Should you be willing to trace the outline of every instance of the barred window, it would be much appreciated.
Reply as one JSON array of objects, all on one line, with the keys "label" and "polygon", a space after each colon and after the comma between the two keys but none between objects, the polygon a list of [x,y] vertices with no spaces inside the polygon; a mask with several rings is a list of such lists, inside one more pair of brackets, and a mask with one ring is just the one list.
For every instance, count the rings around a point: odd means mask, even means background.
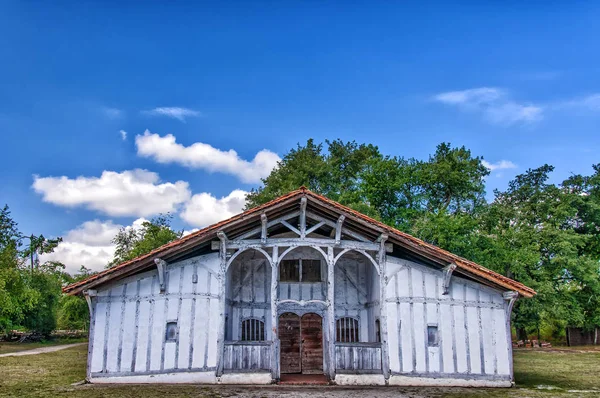
[{"label": "barred window", "polygon": [[265,341],[264,322],[258,319],[251,318],[242,321],[241,328],[241,341]]},{"label": "barred window", "polygon": [[350,317],[339,318],[336,322],[336,341],[341,342],[350,343],[359,342],[359,324],[358,320]]}]

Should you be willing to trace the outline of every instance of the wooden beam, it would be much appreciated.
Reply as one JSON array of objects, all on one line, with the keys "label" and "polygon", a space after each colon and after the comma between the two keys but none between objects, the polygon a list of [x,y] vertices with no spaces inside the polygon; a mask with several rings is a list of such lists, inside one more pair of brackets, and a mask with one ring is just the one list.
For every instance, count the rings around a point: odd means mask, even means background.
[{"label": "wooden beam", "polygon": [[345,215],[341,214],[343,215],[340,215],[336,223],[335,242],[336,245],[339,245],[341,241],[342,228],[344,220],[345,220]]},{"label": "wooden beam", "polygon": [[306,217],[307,197],[303,196],[300,201],[300,237],[303,238],[306,236]]},{"label": "wooden beam", "polygon": [[[337,226],[337,223],[311,212],[307,212],[308,217],[317,221],[323,222],[327,225],[333,228],[331,236],[334,239]],[[363,242],[371,242],[371,240],[362,235],[354,232],[346,228],[342,228],[342,232],[347,235],[356,239]]]},{"label": "wooden beam", "polygon": [[310,228],[306,230],[306,235],[308,235],[313,232],[317,230],[324,225],[325,225],[325,222],[322,221],[318,223]]},{"label": "wooden beam", "polygon": [[91,322],[93,321],[93,307],[91,298],[97,296],[97,291],[95,290],[87,290],[83,292],[83,294],[88,305]]},{"label": "wooden beam", "polygon": [[284,220],[283,219],[280,223],[289,229],[293,232],[297,234],[299,236],[301,236],[301,231],[296,228],[286,221]]},{"label": "wooden beam", "polygon": [[165,293],[166,289],[165,278],[165,273],[167,264],[166,261],[165,261],[160,258],[155,258],[154,261],[157,267],[158,273],[159,285],[159,289],[160,293]]},{"label": "wooden beam", "polygon": [[273,247],[271,269],[271,284],[270,288],[271,310],[271,339],[273,342],[273,349],[271,355],[271,370],[272,378],[276,380],[280,379],[279,368],[280,355],[279,352],[278,319],[278,306],[277,302],[278,292],[278,269],[279,257],[278,246]]},{"label": "wooden beam", "polygon": [[264,245],[262,243],[260,239],[248,240],[233,240],[227,242],[227,249],[245,249],[258,247],[262,248],[280,246],[292,247],[307,246],[317,246],[322,247],[335,246],[338,248],[370,251],[375,252],[379,251],[381,245],[379,243],[371,242],[362,242],[350,240],[341,240],[339,245],[335,245],[335,240],[324,238],[307,238],[303,239],[299,238],[269,238]]},{"label": "wooden beam", "polygon": [[387,322],[387,313],[385,305],[387,281],[386,278],[386,261],[387,263],[386,254],[386,242],[388,239],[388,234],[383,233],[378,237],[377,241],[380,245],[377,258],[377,263],[379,264],[380,290],[380,295],[379,299],[380,305],[380,330],[381,338],[382,360],[382,372],[387,385],[390,376],[389,353],[388,339]]},{"label": "wooden beam", "polygon": [[457,265],[453,263],[447,266],[442,270],[444,274],[443,287],[443,295],[447,295],[449,292],[451,277],[454,271],[457,267]]},{"label": "wooden beam", "polygon": [[[280,223],[283,220],[288,220],[297,216],[300,214],[300,211],[296,211],[285,215],[271,220],[267,222],[267,228],[269,228]],[[262,230],[262,226],[260,226],[244,233],[236,237],[235,236],[235,240],[239,240],[248,238],[260,233]],[[217,249],[212,249],[215,250]]]},{"label": "wooden beam", "polygon": [[224,353],[225,327],[226,288],[227,278],[226,265],[227,267],[227,251],[228,239],[226,234],[222,231],[218,231],[217,236],[221,242],[220,247],[220,261],[219,284],[219,323],[217,347],[216,377],[221,377],[223,373],[224,359],[223,357]]},{"label": "wooden beam", "polygon": [[333,246],[329,246],[327,252],[327,312],[327,352],[329,379],[334,382],[335,378],[336,366],[335,355],[335,310],[334,306],[335,296],[335,275],[334,250]]},{"label": "wooden beam", "polygon": [[268,223],[267,217],[265,213],[262,213],[261,216],[261,241],[264,245],[266,243],[267,235],[267,221]]},{"label": "wooden beam", "polygon": [[508,301],[507,314],[510,320],[510,315],[511,315],[514,304],[519,296],[518,292],[514,291],[507,291],[509,292],[504,292],[503,295],[504,300]]},{"label": "wooden beam", "polygon": [[506,335],[509,353],[509,373],[512,381],[514,381],[513,358],[512,344],[511,327],[511,315],[514,304],[518,298],[519,294],[515,291],[508,291],[503,293],[503,298],[507,301],[505,313],[505,325]]}]

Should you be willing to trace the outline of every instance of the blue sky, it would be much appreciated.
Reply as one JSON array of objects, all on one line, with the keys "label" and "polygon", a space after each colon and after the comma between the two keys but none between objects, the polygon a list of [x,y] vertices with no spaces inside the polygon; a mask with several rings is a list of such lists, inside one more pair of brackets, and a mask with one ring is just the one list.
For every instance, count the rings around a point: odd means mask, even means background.
[{"label": "blue sky", "polygon": [[0,163],[0,204],[8,203],[23,232],[65,237],[65,242],[54,256],[74,270],[84,263],[98,270],[113,251],[109,240],[120,226],[130,226],[161,211],[173,211],[175,227],[191,230],[236,212],[243,206],[243,192],[255,187],[277,159],[298,142],[339,138],[377,144],[385,154],[426,158],[442,140],[467,147],[493,167],[486,189],[504,188],[514,175],[547,162],[557,167],[553,178],[558,182],[572,173],[591,173],[591,165],[599,162],[600,76],[600,5],[596,2],[431,2],[417,6],[398,2],[179,2],[175,5],[158,2],[5,2],[0,3],[0,131],[3,147]]}]

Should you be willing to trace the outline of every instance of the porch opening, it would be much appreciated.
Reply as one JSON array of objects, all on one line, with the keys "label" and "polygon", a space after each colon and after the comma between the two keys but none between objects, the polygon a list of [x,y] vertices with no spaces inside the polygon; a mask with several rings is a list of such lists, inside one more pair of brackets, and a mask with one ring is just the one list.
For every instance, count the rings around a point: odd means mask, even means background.
[{"label": "porch opening", "polygon": [[336,263],[334,274],[335,278],[334,291],[335,315],[335,364],[337,373],[382,373],[381,325],[379,320],[381,315],[380,290],[380,277],[377,269],[367,254],[350,251],[341,254]]},{"label": "porch opening", "polygon": [[256,250],[249,249],[237,256],[230,265],[227,271],[226,282],[225,321],[225,332],[226,340],[224,344],[223,361],[223,370],[228,371],[267,371],[271,369],[271,360],[273,353],[273,337],[271,331],[271,264],[264,254]]}]

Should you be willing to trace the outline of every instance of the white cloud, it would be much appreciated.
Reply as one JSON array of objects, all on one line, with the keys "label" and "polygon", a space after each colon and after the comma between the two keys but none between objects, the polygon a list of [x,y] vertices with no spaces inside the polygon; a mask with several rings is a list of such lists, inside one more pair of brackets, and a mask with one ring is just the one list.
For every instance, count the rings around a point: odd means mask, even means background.
[{"label": "white cloud", "polygon": [[[115,246],[111,241],[123,226],[114,223],[110,220],[103,222],[99,220],[88,221],[67,232],[63,238],[63,240],[52,253],[40,255],[40,262],[51,261],[59,261],[66,265],[66,271],[72,274],[77,273],[82,265],[95,271],[101,271],[114,258]],[[142,223],[146,219],[140,218],[131,223],[133,224],[125,228],[129,229],[132,228],[139,229]]]},{"label": "white cloud", "polygon": [[38,193],[43,195],[43,200],[60,206],[71,207],[83,206],[89,209],[96,210],[112,216],[143,216],[176,211],[179,204],[187,201],[190,197],[189,183],[182,181],[161,183],[158,174],[146,170],[137,169],[120,172],[104,171],[100,177],[85,177],[81,176],[73,179],[65,176],[57,177],[44,177],[34,176],[33,189]]},{"label": "white cloud", "polygon": [[501,170],[508,169],[512,169],[517,168],[517,165],[510,161],[506,160],[501,160],[495,163],[491,163],[485,160],[482,160],[482,164],[491,171]]},{"label": "white cloud", "polygon": [[479,88],[441,93],[434,96],[433,100],[449,105],[455,106],[462,110],[470,112],[481,113],[486,120],[492,123],[497,124],[511,125],[518,123],[530,123],[543,119],[543,107],[532,104],[518,103],[512,100],[506,91],[498,88],[486,87]]},{"label": "white cloud", "polygon": [[558,104],[556,108],[566,108],[570,107],[582,108],[592,111],[600,111],[600,92],[595,94],[587,95],[587,96],[566,101]]},{"label": "white cloud", "polygon": [[119,132],[123,141],[125,141],[127,138],[127,132],[123,130],[120,130]]},{"label": "white cloud", "polygon": [[195,110],[187,108],[179,107],[158,107],[151,110],[142,111],[143,114],[154,116],[165,116],[177,119],[184,122],[187,117],[197,117],[201,116],[201,113]]},{"label": "white cloud", "polygon": [[124,114],[125,113],[121,110],[116,108],[108,107],[102,107],[101,109],[105,116],[110,119],[116,119],[121,118]]},{"label": "white cloud", "polygon": [[182,236],[186,236],[192,233],[196,232],[200,230],[199,228],[193,228],[190,230],[184,230]]},{"label": "white cloud", "polygon": [[231,174],[236,176],[246,183],[259,183],[261,178],[268,176],[280,159],[278,155],[268,150],[264,149],[257,153],[252,161],[242,160],[235,150],[222,151],[205,143],[197,142],[187,147],[176,142],[176,137],[168,133],[164,137],[146,130],[143,135],[137,135],[135,139],[138,156],[152,158],[160,163],[177,163],[192,168],[201,168],[213,172],[221,172]]},{"label": "white cloud", "polygon": [[180,215],[182,219],[191,225],[202,227],[210,225],[231,217],[239,213],[243,210],[248,192],[239,189],[233,191],[227,196],[218,199],[210,193],[202,193],[194,195],[189,202],[186,203],[184,208]]}]

